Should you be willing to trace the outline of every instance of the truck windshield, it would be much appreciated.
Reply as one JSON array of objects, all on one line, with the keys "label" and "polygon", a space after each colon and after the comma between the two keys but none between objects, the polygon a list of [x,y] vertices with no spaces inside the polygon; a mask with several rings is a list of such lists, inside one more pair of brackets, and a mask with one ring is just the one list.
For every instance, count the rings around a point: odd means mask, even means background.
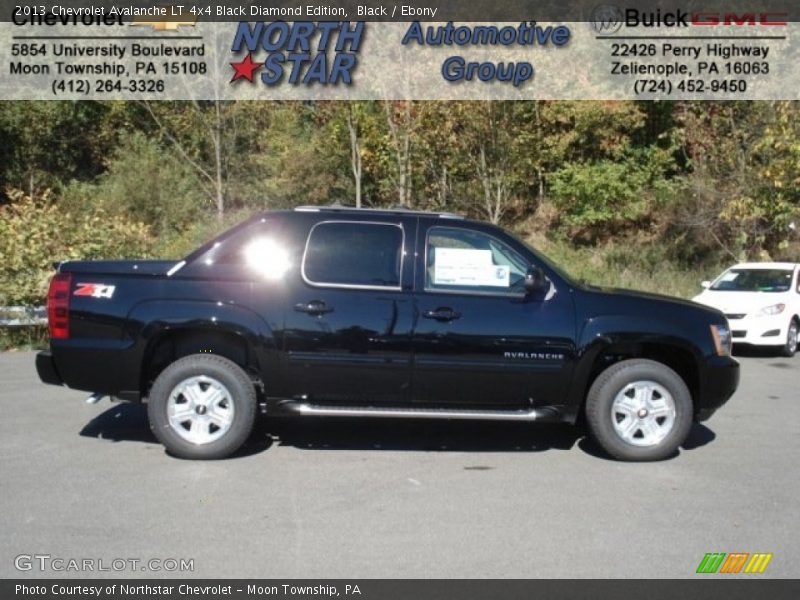
[{"label": "truck windshield", "polygon": [[784,292],[790,289],[793,271],[785,269],[731,269],[725,273],[712,285],[711,290],[720,291],[765,292]]}]

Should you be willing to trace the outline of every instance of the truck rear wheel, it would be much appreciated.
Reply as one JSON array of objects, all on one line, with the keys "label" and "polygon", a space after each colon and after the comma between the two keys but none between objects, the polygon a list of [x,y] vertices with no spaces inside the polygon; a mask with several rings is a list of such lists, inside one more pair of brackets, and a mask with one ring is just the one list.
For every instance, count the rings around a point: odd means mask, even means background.
[{"label": "truck rear wheel", "polygon": [[628,461],[648,461],[664,459],[672,455],[687,437],[693,420],[693,405],[691,395],[683,379],[666,365],[648,359],[633,359],[616,363],[601,373],[590,388],[586,401],[586,416],[591,436],[611,457]]},{"label": "truck rear wheel", "polygon": [[221,356],[196,354],[181,358],[170,365],[158,376],[151,390],[148,403],[148,415],[151,428],[155,435],[171,454],[182,458],[195,459],[217,459],[226,458],[240,448],[252,431],[257,403],[254,385],[246,373],[235,363]]}]

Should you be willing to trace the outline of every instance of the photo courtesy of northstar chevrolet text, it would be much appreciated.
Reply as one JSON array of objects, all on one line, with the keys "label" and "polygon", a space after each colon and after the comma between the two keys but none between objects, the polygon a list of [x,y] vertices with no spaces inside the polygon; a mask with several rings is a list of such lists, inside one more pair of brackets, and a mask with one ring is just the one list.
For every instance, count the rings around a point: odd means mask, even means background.
[{"label": "photo courtesy of northstar chevrolet text", "polygon": [[12,598],[299,598],[323,596],[360,598],[639,597],[644,584],[649,598],[797,597],[800,430],[800,70],[800,10],[789,0],[676,2],[373,2],[10,2],[0,0],[0,481],[0,596]]}]

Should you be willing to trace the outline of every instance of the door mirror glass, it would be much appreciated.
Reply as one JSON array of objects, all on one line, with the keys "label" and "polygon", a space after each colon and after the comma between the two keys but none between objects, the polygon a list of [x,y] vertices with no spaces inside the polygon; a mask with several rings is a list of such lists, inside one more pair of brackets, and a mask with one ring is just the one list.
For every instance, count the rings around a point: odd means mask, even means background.
[{"label": "door mirror glass", "polygon": [[549,288],[549,283],[541,267],[531,265],[527,271],[525,277],[525,288],[527,293],[534,294],[545,293]]}]

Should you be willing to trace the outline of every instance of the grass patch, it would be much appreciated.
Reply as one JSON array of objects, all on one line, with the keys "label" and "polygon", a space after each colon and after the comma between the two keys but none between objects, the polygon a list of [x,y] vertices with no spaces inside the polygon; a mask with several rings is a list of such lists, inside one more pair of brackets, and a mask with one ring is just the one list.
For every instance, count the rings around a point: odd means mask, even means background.
[{"label": "grass patch", "polygon": [[632,243],[628,246],[613,243],[593,248],[572,246],[566,243],[542,238],[530,240],[534,247],[540,250],[574,278],[592,285],[638,290],[689,299],[702,291],[700,284],[703,280],[712,279],[724,269],[726,265],[681,265],[669,260],[666,249],[655,244],[643,245]]},{"label": "grass patch", "polygon": [[0,351],[21,351],[47,349],[49,340],[47,326],[29,326],[31,327],[7,328],[0,328]]}]

